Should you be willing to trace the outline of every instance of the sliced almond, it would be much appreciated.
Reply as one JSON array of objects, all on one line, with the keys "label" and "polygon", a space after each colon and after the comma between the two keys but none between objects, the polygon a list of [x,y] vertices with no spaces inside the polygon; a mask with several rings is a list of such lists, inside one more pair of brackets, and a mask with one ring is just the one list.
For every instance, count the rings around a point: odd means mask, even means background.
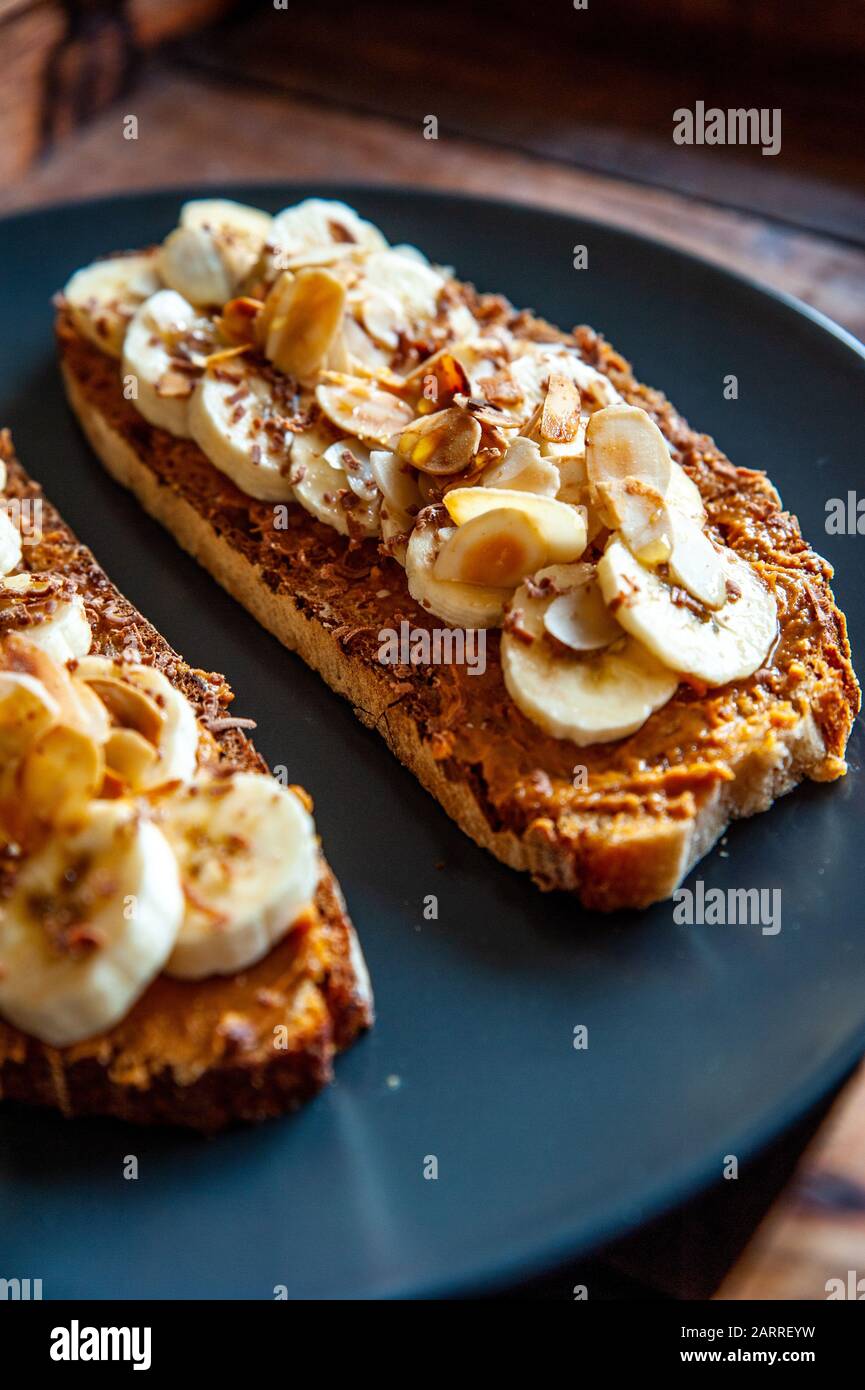
[{"label": "sliced almond", "polygon": [[672,547],[668,565],[671,578],[708,609],[720,610],[727,601],[726,575],[721,555],[698,525],[686,517],[671,512],[672,528]]},{"label": "sliced almond", "polygon": [[240,344],[221,348],[204,356],[200,365],[206,370],[222,365],[248,352],[251,344]]},{"label": "sliced almond", "polygon": [[393,451],[373,450],[370,454],[370,465],[374,479],[388,506],[398,513],[408,513],[419,510],[421,503],[421,496],[416,474],[412,468]]},{"label": "sliced almond", "polygon": [[438,403],[439,397],[451,396],[458,391],[471,395],[471,385],[465,368],[450,348],[443,348],[425,359],[404,378],[407,391],[425,396],[434,404]]},{"label": "sliced almond", "polygon": [[597,411],[590,417],[586,432],[586,455],[589,480],[594,489],[621,483],[628,478],[635,478],[664,495],[670,481],[672,464],[667,443],[658,427],[644,410],[617,403]]},{"label": "sliced almond", "polygon": [[59,707],[58,721],[79,731],[98,742],[104,740],[108,732],[108,717],[104,706],[91,694],[80,689],[67,670],[44,651],[24,637],[12,633],[5,638],[0,649],[0,669],[28,675],[42,684]]},{"label": "sliced almond", "polygon": [[559,469],[553,460],[542,457],[537,443],[522,436],[517,436],[510,444],[503,459],[487,467],[482,474],[482,484],[487,487],[514,489],[555,498],[560,491],[561,481]]},{"label": "sliced almond", "polygon": [[606,647],[622,636],[622,629],[612,616],[604,601],[596,578],[590,573],[584,582],[555,598],[544,611],[543,619],[545,630],[555,641],[576,652],[596,651]]},{"label": "sliced almond", "polygon": [[105,758],[107,770],[118,778],[129,788],[136,790],[143,785],[145,776],[153,767],[156,762],[158,755],[154,744],[133,728],[115,728],[110,734],[105,744]]},{"label": "sliced almond", "polygon": [[498,406],[505,407],[518,405],[524,399],[522,390],[506,367],[476,380],[476,386],[485,399]]},{"label": "sliced almond", "polygon": [[651,485],[635,477],[628,478],[601,483],[595,488],[594,497],[607,525],[620,531],[636,556],[644,563],[652,565],[668,560],[672,547],[670,511],[666,507],[663,495]]},{"label": "sliced almond", "polygon": [[33,822],[51,824],[78,815],[88,801],[95,797],[101,786],[105,767],[102,746],[79,730],[60,725],[50,729],[26,754],[18,775],[25,823],[31,827]]},{"label": "sliced almond", "polygon": [[323,458],[335,469],[339,470],[345,474],[351,491],[365,502],[371,502],[377,497],[378,489],[370,462],[370,450],[356,439],[343,439],[330,446],[324,453]]},{"label": "sliced almond", "polygon": [[222,336],[232,344],[242,344],[255,345],[257,341],[256,323],[264,307],[263,301],[249,296],[240,296],[227,302],[216,320],[216,325]]},{"label": "sliced almond", "polygon": [[103,675],[88,679],[87,684],[103,703],[116,723],[121,727],[135,730],[152,744],[158,745],[165,723],[165,717],[154,700],[138,687],[113,676]]},{"label": "sliced almond", "polygon": [[[334,342],[331,353],[334,358],[338,357],[340,344],[345,352],[346,364],[343,370],[350,372],[354,364],[367,370],[372,374],[382,371],[389,372],[387,354],[373,342],[362,326],[351,314],[347,314],[344,319],[341,334]],[[329,361],[328,366],[337,364]]]},{"label": "sliced almond", "polygon": [[468,375],[459,360],[448,350],[444,350],[423,364],[421,379],[422,388],[421,393],[422,398],[419,414],[423,405],[428,404],[430,410],[451,405],[456,395],[463,394],[470,397],[471,389]]},{"label": "sliced almond", "polygon": [[160,377],[155,386],[156,394],[164,398],[181,399],[191,396],[195,382],[190,376],[173,369],[169,369]]},{"label": "sliced almond", "polygon": [[12,597],[16,602],[20,598],[29,598],[38,599],[48,594],[57,587],[57,576],[50,572],[43,575],[26,571],[17,574],[5,576],[0,582],[0,603],[5,603]]},{"label": "sliced almond", "polygon": [[342,326],[346,294],[344,284],[329,271],[319,268],[305,268],[293,276],[285,271],[270,294],[276,297],[269,311],[270,295],[265,306],[267,333],[264,352],[278,369],[287,375],[303,379],[309,377],[322,366],[333,341]]},{"label": "sliced almond", "polygon": [[709,617],[694,605],[682,601],[682,596],[663,576],[640,564],[622,540],[614,536],[598,564],[598,578],[605,598],[621,625],[669,669],[689,675],[710,686],[718,686],[752,675],[764,661],[777,633],[776,603],[751,565],[727,548],[718,555],[735,596]]},{"label": "sliced almond", "polygon": [[571,443],[576,439],[580,424],[581,403],[579,390],[571,379],[559,373],[551,373],[545,398],[541,410],[539,430],[542,439],[554,443]]},{"label": "sliced almond", "polygon": [[385,290],[379,290],[368,295],[364,300],[361,307],[361,316],[365,329],[376,342],[387,348],[394,349],[398,347],[401,335],[408,330],[409,325],[402,305],[397,297]]},{"label": "sliced almond", "polygon": [[446,476],[461,472],[468,467],[480,447],[482,430],[480,422],[468,411],[453,406],[415,419],[402,434],[397,445],[397,453],[421,472],[437,476]]},{"label": "sliced almond", "polygon": [[321,384],[316,389],[316,399],[325,416],[344,434],[386,445],[406,428],[412,418],[411,408],[397,396],[364,379],[347,377],[338,382]]},{"label": "sliced almond", "polygon": [[60,719],[60,705],[40,680],[26,673],[2,671],[0,675],[0,774]]}]

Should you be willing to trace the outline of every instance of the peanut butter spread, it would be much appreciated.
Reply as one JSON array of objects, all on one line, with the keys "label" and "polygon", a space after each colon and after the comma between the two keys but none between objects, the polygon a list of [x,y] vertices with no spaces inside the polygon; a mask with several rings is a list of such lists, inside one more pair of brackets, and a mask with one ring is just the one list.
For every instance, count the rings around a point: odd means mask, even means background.
[{"label": "peanut butter spread", "polygon": [[458,290],[479,323],[502,324],[528,341],[566,343],[609,379],[625,401],[646,410],[661,428],[677,461],[700,490],[710,522],[728,547],[752,564],[775,600],[779,617],[779,639],[760,670],[747,678],[710,691],[687,681],[635,734],[612,742],[582,747],[549,736],[523,715],[507,694],[498,657],[499,631],[487,631],[487,669],[480,675],[457,665],[384,667],[378,657],[381,629],[399,629],[402,620],[431,631],[438,621],[409,598],[403,569],[373,541],[339,534],[294,503],[281,508],[251,499],[211,464],[196,444],[150,426],[120,390],[119,364],[81,338],[61,305],[57,329],[63,360],[85,397],[134,450],[159,481],[182,498],[234,549],[254,565],[273,594],[287,597],[336,638],[345,652],[368,667],[372,679],[386,683],[388,705],[402,708],[449,779],[468,785],[492,827],[564,840],[579,834],[586,817],[611,829],[638,812],[657,821],[688,818],[752,756],[766,757],[776,736],[811,715],[823,739],[824,757],[808,774],[817,780],[832,780],[845,772],[844,749],[860,701],[842,614],[836,608],[830,586],[832,568],[804,541],[795,518],[781,509],[777,493],[763,473],[734,467],[709,438],[693,431],[662,394],[637,382],[628,363],[591,329],[579,326],[568,336],[496,296],[479,296],[467,285]]}]

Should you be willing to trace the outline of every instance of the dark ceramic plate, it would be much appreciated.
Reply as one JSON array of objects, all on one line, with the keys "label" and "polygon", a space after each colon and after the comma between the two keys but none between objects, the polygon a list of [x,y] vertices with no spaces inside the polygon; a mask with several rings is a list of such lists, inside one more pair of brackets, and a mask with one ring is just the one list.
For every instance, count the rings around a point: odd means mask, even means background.
[{"label": "dark ceramic plate", "polygon": [[[280,1284],[293,1296],[402,1296],[459,1292],[514,1280],[609,1240],[721,1176],[725,1154],[737,1154],[743,1176],[750,1156],[840,1079],[865,1047],[865,938],[861,918],[862,745],[857,732],[846,781],[804,788],[734,831],[694,874],[710,886],[780,888],[783,928],[675,926],[669,903],[640,914],[594,917],[563,896],[545,896],[470,843],[339,698],[257,626],[100,470],[65,406],[53,357],[50,296],[73,269],[106,251],[158,241],[175,222],[179,196],[166,192],[38,212],[0,224],[0,421],[13,427],[21,457],[118,584],[193,663],[227,672],[264,755],[312,790],[327,852],[342,882],[370,964],[380,1017],[376,1029],[339,1063],[337,1084],[296,1117],[210,1140],[11,1109],[2,1112],[0,1276],[42,1277],[45,1297],[270,1297]],[[862,537],[825,534],[826,501],[857,486],[860,474],[865,354],[853,340],[809,310],[681,253],[583,218],[413,191],[341,190],[394,241],[411,240],[467,277],[563,324],[594,323],[741,465],[767,468],[811,539],[836,565],[838,602],[849,616],[854,649],[865,646]],[[284,188],[246,190],[247,199],[275,209],[313,190]],[[589,270],[573,269],[574,245],[588,246]],[[123,1179],[125,1155],[138,1156],[138,1181]],[[438,896],[438,920],[424,920],[423,898]],[[589,1049],[574,1050],[576,1026],[589,1027]],[[738,377],[738,400],[724,400],[723,381]],[[429,1155],[437,1158],[437,1180],[423,1177]]]}]

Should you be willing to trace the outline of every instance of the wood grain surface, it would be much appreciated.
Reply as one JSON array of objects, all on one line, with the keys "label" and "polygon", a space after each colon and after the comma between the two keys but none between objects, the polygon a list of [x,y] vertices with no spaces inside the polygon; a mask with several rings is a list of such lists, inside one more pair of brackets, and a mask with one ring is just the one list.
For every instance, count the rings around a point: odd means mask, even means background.
[{"label": "wood grain surface", "polygon": [[768,1299],[799,1300],[865,1298],[865,1063],[840,1096],[803,1159],[789,1187],[760,1226],[744,1254],[722,1284],[716,1296],[719,1300]]},{"label": "wood grain surface", "polygon": [[[694,198],[464,139],[424,140],[421,127],[244,86],[235,86],[153,63],[134,92],[70,138],[21,179],[0,189],[0,211],[124,190],[237,180],[306,179],[418,185],[504,197],[585,215],[642,232],[710,259],[805,300],[861,337],[865,337],[865,249],[790,227],[768,223],[759,215],[721,208]],[[129,113],[138,117],[139,139],[124,140],[123,115]]]}]

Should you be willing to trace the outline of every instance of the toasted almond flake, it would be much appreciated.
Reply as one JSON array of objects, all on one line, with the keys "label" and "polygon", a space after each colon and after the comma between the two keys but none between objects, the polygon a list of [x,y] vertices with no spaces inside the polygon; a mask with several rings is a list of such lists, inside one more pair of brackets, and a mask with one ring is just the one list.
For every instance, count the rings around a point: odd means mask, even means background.
[{"label": "toasted almond flake", "polygon": [[308,267],[294,275],[286,271],[279,278],[268,296],[258,320],[258,331],[266,356],[286,375],[303,379],[311,376],[323,366],[330,349],[342,327],[346,300],[345,287],[337,277],[326,269]]},{"label": "toasted almond flake", "polygon": [[121,678],[108,675],[101,675],[87,680],[88,685],[103,703],[115,722],[122,728],[134,729],[152,744],[158,744],[165,722],[165,716],[154,700],[142,690]]},{"label": "toasted almond flake", "polygon": [[481,424],[470,412],[455,406],[417,419],[401,435],[397,448],[398,454],[420,471],[435,476],[445,476],[461,472],[466,468],[477,453],[481,440]]},{"label": "toasted almond flake", "polygon": [[327,418],[344,434],[387,445],[393,437],[405,430],[412,418],[411,408],[397,396],[376,386],[370,381],[359,378],[344,378],[337,384],[322,383],[316,389],[316,399]]},{"label": "toasted almond flake", "polygon": [[215,321],[220,333],[232,344],[241,344],[254,345],[256,341],[256,321],[263,308],[263,301],[249,296],[241,296],[229,301]]},{"label": "toasted almond flake", "polygon": [[191,396],[195,382],[189,376],[174,369],[168,369],[159,379],[156,384],[155,390],[160,397],[168,399],[181,399]]},{"label": "toasted almond flake", "polygon": [[249,351],[250,344],[242,344],[226,348],[220,349],[206,356],[203,360],[203,364],[208,370],[218,366],[223,363]]},{"label": "toasted almond flake", "polygon": [[542,439],[554,443],[570,443],[576,439],[580,423],[581,402],[579,390],[571,379],[561,374],[551,373],[542,408],[539,429]]}]

